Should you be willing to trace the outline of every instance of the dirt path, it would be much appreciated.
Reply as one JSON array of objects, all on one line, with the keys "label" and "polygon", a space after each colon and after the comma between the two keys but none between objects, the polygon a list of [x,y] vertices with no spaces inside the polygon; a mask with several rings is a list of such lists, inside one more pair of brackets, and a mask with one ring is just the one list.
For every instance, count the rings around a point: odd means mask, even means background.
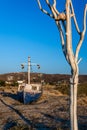
[{"label": "dirt path", "polygon": [[[0,130],[37,130],[70,130],[69,115],[69,99],[67,96],[59,95],[56,94],[51,92],[45,91],[44,92],[42,96],[39,100],[38,102],[33,103],[29,105],[25,105],[17,100],[17,95],[15,94],[5,92],[0,94]],[[78,105],[78,116],[79,126],[79,130],[87,130],[87,106],[83,105],[82,107],[80,103],[80,105]]]}]

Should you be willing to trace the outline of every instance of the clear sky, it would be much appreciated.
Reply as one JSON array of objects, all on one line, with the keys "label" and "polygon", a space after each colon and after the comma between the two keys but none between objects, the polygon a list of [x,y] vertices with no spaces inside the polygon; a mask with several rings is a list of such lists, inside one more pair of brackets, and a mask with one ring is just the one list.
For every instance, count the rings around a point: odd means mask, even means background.
[{"label": "clear sky", "polygon": [[[54,20],[40,11],[37,4],[36,0],[0,0],[0,74],[3,73],[14,72],[18,72],[22,71],[21,68],[20,65],[22,63],[27,62],[28,55],[29,56],[30,56],[32,62],[40,64],[41,68],[40,70],[37,70],[36,67],[33,67],[33,72],[52,73],[63,73],[70,74],[70,68],[63,55],[61,47],[59,33],[55,24]],[[80,70],[80,74],[87,74],[87,30],[86,32],[84,42],[81,49],[79,57],[82,57],[83,59],[80,64],[79,66]],[[80,29],[82,29],[84,7],[87,0],[73,0],[74,5],[77,18]],[[61,3],[59,0],[58,7],[59,11],[64,11],[63,7],[65,6],[65,1],[61,0]],[[78,41],[78,38],[73,25],[73,42],[75,45]],[[43,8],[47,9],[43,2],[45,0],[41,0],[43,4]],[[26,67],[25,69],[24,71],[26,71]]]}]

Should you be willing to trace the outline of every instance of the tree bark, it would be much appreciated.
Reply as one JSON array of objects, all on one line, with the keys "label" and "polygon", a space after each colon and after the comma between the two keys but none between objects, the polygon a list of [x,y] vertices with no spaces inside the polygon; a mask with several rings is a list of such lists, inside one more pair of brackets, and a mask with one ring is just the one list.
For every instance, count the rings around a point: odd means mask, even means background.
[{"label": "tree bark", "polygon": [[79,75],[78,70],[78,65],[77,67],[77,71],[74,76],[72,73],[72,76],[70,80],[70,116],[71,126],[71,130],[78,130],[78,126],[77,117],[77,94],[78,80],[78,73]]},{"label": "tree bark", "polygon": [[73,78],[70,78],[70,128],[71,126],[70,130],[73,130],[74,129],[73,125],[74,127],[74,122],[73,118],[75,117],[73,115],[74,111],[73,113],[74,109],[73,105],[74,107],[73,100],[74,93],[73,88]]}]

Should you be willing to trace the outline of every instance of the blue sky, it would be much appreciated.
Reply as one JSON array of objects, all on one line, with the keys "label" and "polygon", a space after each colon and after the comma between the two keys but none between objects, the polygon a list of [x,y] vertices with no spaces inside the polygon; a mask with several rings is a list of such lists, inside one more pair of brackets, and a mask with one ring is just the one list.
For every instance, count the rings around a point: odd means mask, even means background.
[{"label": "blue sky", "polygon": [[[41,68],[40,71],[39,69],[38,71],[36,67],[33,67],[33,72],[52,73],[63,73],[70,74],[70,68],[63,55],[61,47],[59,33],[55,24],[54,20],[40,11],[37,4],[36,0],[1,0],[0,3],[0,74],[3,73],[14,72],[18,72],[22,71],[20,65],[22,63],[27,62],[28,55],[29,56],[30,56],[32,62],[40,64]],[[87,30],[86,33],[85,38],[79,56],[80,57],[84,58],[83,59],[80,64],[79,66],[80,70],[80,74],[87,74],[87,46]],[[80,29],[82,29],[83,16],[83,12],[85,4],[87,0],[73,0],[74,5],[77,18]],[[76,45],[78,38],[77,34],[76,34],[74,26],[73,27],[73,40],[74,46]],[[58,3],[58,7],[59,11],[62,11],[65,4],[65,0],[60,0],[62,1]],[[43,3],[43,6],[46,10],[46,7]],[[26,67],[23,71],[24,71],[28,70],[27,69]],[[41,0],[42,2],[45,0]]]}]

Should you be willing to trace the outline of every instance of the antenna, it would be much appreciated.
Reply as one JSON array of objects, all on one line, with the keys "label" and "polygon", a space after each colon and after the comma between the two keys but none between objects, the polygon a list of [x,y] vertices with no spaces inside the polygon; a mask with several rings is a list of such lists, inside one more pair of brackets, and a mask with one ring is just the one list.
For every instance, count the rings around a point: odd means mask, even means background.
[{"label": "antenna", "polygon": [[28,65],[27,63],[23,63],[22,62],[21,67],[23,70],[26,64],[28,67],[28,84],[30,84],[30,72],[31,66],[37,66],[38,68],[39,69],[40,69],[40,65],[35,63],[31,63],[30,57],[28,57]]}]

